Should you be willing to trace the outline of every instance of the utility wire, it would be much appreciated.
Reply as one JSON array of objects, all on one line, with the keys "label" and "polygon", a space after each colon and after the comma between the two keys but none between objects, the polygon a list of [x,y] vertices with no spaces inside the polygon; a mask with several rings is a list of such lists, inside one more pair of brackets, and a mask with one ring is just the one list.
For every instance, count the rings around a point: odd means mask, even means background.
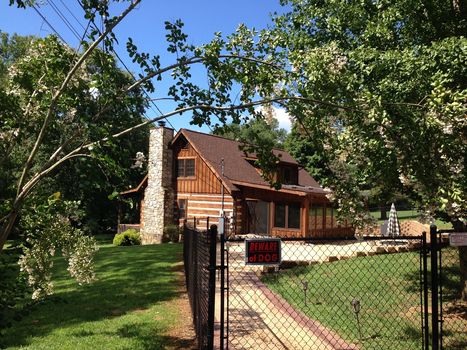
[{"label": "utility wire", "polygon": [[69,45],[64,39],[50,23],[45,17],[33,3],[32,6],[32,7],[35,11],[42,19],[52,30],[62,41],[63,42],[69,46]]},{"label": "utility wire", "polygon": [[51,6],[54,11],[59,17],[65,25],[72,33],[77,39],[78,40],[80,40],[80,36],[78,32],[68,20],[62,12],[55,4],[53,1],[54,0],[48,0],[49,5]]},{"label": "utility wire", "polygon": [[[120,57],[116,51],[112,47],[112,52],[114,53],[118,60],[123,66],[128,73],[132,76],[132,77],[136,82],[136,78],[134,75]],[[148,97],[150,103],[156,108],[160,115],[164,114],[154,101],[152,101],[150,96],[148,92],[143,88],[141,87],[142,92]],[[100,33],[101,32],[94,21],[95,20],[91,20],[94,28],[96,30]],[[164,118],[167,123],[175,130],[178,132],[178,131],[173,125],[167,118]],[[83,5],[81,1],[77,0],[78,4],[80,5],[83,10],[85,10]],[[145,115],[146,119],[150,119],[146,116]]]},{"label": "utility wire", "polygon": [[65,8],[71,15],[75,20],[81,27],[83,30],[87,31],[87,27],[86,29],[73,13],[69,8],[64,2],[63,0],[59,0],[61,3]]}]

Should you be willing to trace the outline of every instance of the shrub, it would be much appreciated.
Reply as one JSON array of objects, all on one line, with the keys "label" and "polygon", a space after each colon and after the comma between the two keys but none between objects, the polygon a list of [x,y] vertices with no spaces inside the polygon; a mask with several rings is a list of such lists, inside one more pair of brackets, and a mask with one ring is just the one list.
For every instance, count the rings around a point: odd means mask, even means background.
[{"label": "shrub", "polygon": [[179,240],[179,232],[180,234],[179,228],[178,226],[171,224],[173,225],[169,225],[165,226],[163,235],[162,240],[163,243],[172,242],[177,243]]},{"label": "shrub", "polygon": [[133,229],[129,229],[119,234],[116,234],[113,240],[113,244],[116,246],[126,246],[137,245],[141,245],[141,238],[139,232]]}]

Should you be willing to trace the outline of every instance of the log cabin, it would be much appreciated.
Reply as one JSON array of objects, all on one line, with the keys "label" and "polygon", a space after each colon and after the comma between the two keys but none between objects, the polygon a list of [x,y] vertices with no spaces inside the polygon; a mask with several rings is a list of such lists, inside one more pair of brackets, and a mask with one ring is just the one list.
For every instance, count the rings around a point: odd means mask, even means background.
[{"label": "log cabin", "polygon": [[287,237],[342,238],[353,237],[354,229],[345,223],[339,223],[335,220],[334,209],[327,197],[328,191],[324,190],[297,162],[289,153],[278,149],[272,150],[280,160],[277,166],[277,175],[283,186],[278,190],[271,188],[261,175],[261,170],[255,166],[255,156],[241,151],[239,142],[214,135],[183,129],[175,135],[173,130],[162,125],[151,129],[147,175],[137,187],[121,193],[121,197],[130,196],[139,196],[140,222],[135,224],[119,224],[119,232],[132,227],[140,230],[144,243],[160,243],[164,227],[170,224],[194,223],[199,227],[206,227],[208,218],[210,224],[218,224],[220,217],[225,217],[226,231],[231,235],[252,234],[276,237]]}]

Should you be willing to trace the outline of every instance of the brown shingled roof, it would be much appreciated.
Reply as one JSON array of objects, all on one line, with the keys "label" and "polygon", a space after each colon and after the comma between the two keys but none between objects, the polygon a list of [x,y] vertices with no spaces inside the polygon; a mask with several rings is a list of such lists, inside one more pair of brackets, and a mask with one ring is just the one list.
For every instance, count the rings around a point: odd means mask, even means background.
[{"label": "brown shingled roof", "polygon": [[[181,129],[174,138],[174,142],[182,135],[188,140],[201,156],[216,173],[219,177],[221,173],[221,160],[224,159],[224,181],[227,188],[234,191],[237,189],[233,182],[239,182],[270,186],[246,158],[244,152],[239,149],[240,142],[224,138],[216,135],[206,134],[185,129]],[[299,169],[299,186],[306,186],[321,189],[320,185],[303,169]],[[292,164],[298,164],[294,158],[287,152],[279,149],[273,149],[274,154],[280,157],[281,162]],[[248,155],[248,158],[255,158],[255,155]],[[297,191],[301,192],[298,188]]]}]

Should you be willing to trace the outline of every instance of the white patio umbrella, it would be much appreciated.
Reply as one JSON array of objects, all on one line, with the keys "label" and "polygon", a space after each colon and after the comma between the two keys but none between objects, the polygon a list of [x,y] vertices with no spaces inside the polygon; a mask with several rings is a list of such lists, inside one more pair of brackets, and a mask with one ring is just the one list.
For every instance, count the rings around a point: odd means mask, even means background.
[{"label": "white patio umbrella", "polygon": [[397,212],[394,203],[392,203],[389,215],[387,231],[387,236],[391,237],[395,237],[400,235],[400,226],[399,221],[397,216]]}]

